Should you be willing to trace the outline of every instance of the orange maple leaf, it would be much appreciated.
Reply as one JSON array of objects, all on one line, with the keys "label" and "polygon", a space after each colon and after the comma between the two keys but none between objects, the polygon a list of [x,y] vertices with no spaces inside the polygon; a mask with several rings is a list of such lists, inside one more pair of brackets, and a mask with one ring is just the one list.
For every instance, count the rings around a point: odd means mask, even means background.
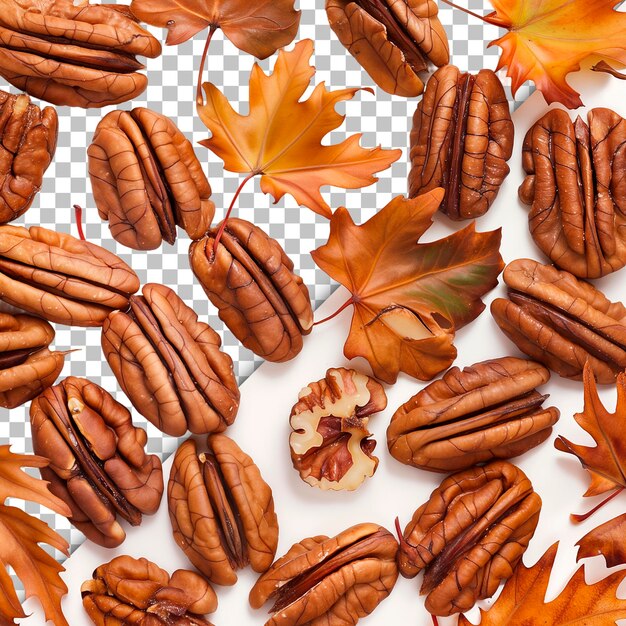
[{"label": "orange maple leaf", "polygon": [[588,533],[576,544],[579,548],[577,556],[577,562],[584,558],[602,555],[605,559],[607,567],[611,568],[618,565],[626,564],[626,542],[623,540],[626,535],[626,514],[621,515],[612,519],[597,527]]},{"label": "orange maple leaf", "polygon": [[331,185],[349,189],[359,188],[376,182],[375,173],[387,168],[401,156],[401,150],[367,149],[360,146],[360,134],[351,136],[339,144],[324,146],[320,144],[325,135],[340,126],[345,117],[335,111],[335,104],[352,98],[360,88],[329,91],[322,82],[316,86],[309,98],[301,100],[316,69],[308,64],[314,48],[312,40],[303,40],[291,51],[280,50],[273,74],[267,76],[256,63],[250,75],[250,111],[247,116],[237,113],[220,90],[211,83],[203,83],[207,102],[198,107],[199,116],[212,134],[211,138],[200,142],[222,159],[227,170],[247,175],[247,179],[260,173],[262,191],[273,195],[276,202],[288,192],[301,204],[328,218],[332,212],[320,193],[320,186]]},{"label": "orange maple leaf", "polygon": [[501,230],[484,233],[475,232],[473,223],[445,238],[420,245],[417,241],[429,227],[443,197],[444,190],[439,188],[412,199],[397,197],[363,225],[354,224],[347,209],[340,207],[331,218],[329,241],[311,254],[318,266],[348,289],[352,295],[348,303],[354,305],[351,329],[343,351],[347,358],[362,356],[368,360],[376,377],[388,383],[394,383],[400,370],[422,380],[428,380],[451,365],[456,356],[453,340],[455,330],[475,319],[485,308],[481,298],[497,284],[497,277],[504,267],[499,251]]}]

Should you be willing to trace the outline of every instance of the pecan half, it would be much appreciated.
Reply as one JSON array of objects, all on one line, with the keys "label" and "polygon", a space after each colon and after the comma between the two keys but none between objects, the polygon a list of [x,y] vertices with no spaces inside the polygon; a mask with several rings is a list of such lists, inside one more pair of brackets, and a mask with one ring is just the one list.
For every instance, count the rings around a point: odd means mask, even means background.
[{"label": "pecan half", "polygon": [[531,207],[529,215],[529,226],[534,241],[555,265],[582,278],[596,278],[620,269],[626,264],[626,122],[620,115],[606,108],[596,108],[588,112],[588,125],[579,116],[573,124],[568,113],[559,109],[551,110],[534,124],[527,133],[523,145],[523,166],[527,175],[519,190],[520,199]]},{"label": "pecan half", "polygon": [[97,245],[37,226],[25,227],[6,225],[0,227],[0,299],[12,305],[57,323],[79,326],[101,326],[110,310],[128,307],[128,297],[139,288],[139,279],[130,267],[116,255]]},{"label": "pecan half", "polygon": [[7,408],[14,408],[33,398],[55,382],[63,367],[66,353],[57,351],[51,352],[48,348],[55,335],[53,328],[46,322],[38,318],[25,315],[14,315],[0,312],[0,406]]},{"label": "pecan half", "polygon": [[290,423],[293,430],[289,439],[293,466],[305,482],[325,490],[354,490],[368,477],[372,477],[378,467],[378,458],[372,455],[376,444],[367,428],[370,415],[384,410],[388,401],[382,385],[369,376],[343,368],[332,368],[327,371],[325,378],[309,384],[300,391],[298,401],[291,410]]},{"label": "pecan half", "polygon": [[129,111],[111,111],[99,122],[89,149],[89,172],[95,201],[101,218],[108,221],[112,236],[122,244],[138,250],[150,250],[158,247],[164,241],[172,245],[176,238],[176,225],[182,227],[192,239],[198,239],[208,231],[214,214],[214,203],[210,200],[211,188],[190,142],[168,117],[145,108],[136,108]]},{"label": "pecan half", "polygon": [[0,223],[7,223],[19,217],[29,209],[35,196],[41,187],[44,173],[52,160],[56,147],[58,131],[58,119],[56,111],[50,106],[43,109],[32,103],[27,95],[13,95],[0,90]]},{"label": "pecan half", "polygon": [[446,33],[438,17],[438,8],[434,0],[326,0],[326,9],[330,25],[341,42],[382,89],[395,95],[412,97],[422,93],[424,85],[419,75],[432,65],[441,66],[449,62],[449,51]]},{"label": "pecan half", "polygon": [[410,579],[423,570],[424,576],[420,593],[427,596],[425,602],[426,609],[434,615],[445,616],[469,610],[477,600],[491,597],[502,582],[508,579],[525,551],[537,525],[542,499],[535,493],[529,480],[521,470],[506,461],[496,461],[482,467],[477,467],[449,476],[432,493],[428,501],[417,509],[405,530],[398,555],[399,573]]},{"label": "pecan half", "polygon": [[73,512],[70,521],[94,542],[107,547],[116,547],[124,541],[125,533],[117,519],[118,515],[136,527],[142,522],[142,514],[152,515],[157,511],[164,488],[160,459],[155,455],[147,455],[144,449],[148,438],[144,430],[133,426],[130,412],[101,387],[85,379],[69,377],[45,391],[31,403],[30,413],[34,451],[50,460],[50,466],[42,469],[42,476],[51,483],[50,490],[67,503]]},{"label": "pecan half", "polygon": [[475,75],[460,72],[455,66],[448,65],[437,70],[429,80],[423,97],[415,111],[410,139],[409,197],[414,197],[442,186],[446,191],[440,210],[450,218],[456,220],[476,218],[486,213],[494,200],[504,179],[510,171],[507,162],[513,151],[514,129],[509,110],[509,104],[498,76],[493,71],[484,69]]},{"label": "pecan half", "polygon": [[370,614],[391,592],[397,580],[398,572],[395,560],[398,548],[395,538],[385,529],[375,524],[366,523],[353,526],[331,538],[322,535],[305,539],[295,544],[262,575],[250,592],[250,603],[253,608],[259,608],[269,600],[274,602],[270,612],[275,614],[266,622],[266,626],[297,626],[312,624],[339,624],[346,626],[356,624],[360,618]]},{"label": "pecan half", "polygon": [[131,296],[129,311],[112,311],[103,324],[101,341],[104,354],[120,385],[137,410],[164,433],[179,437],[188,431],[199,434],[223,430],[234,421],[238,408],[240,395],[230,356],[220,350],[221,342],[219,335],[207,324],[198,320],[197,314],[171,289],[160,284],[145,284],[140,295]]},{"label": "pecan half", "polygon": [[536,391],[536,387],[546,383],[550,377],[550,371],[536,362],[512,357],[504,357],[478,363],[460,370],[457,366],[448,370],[441,379],[428,385],[400,407],[393,416],[387,432],[387,442],[390,453],[400,462],[423,469],[442,472],[455,471],[498,458],[505,459],[520,455],[548,439],[560,414],[556,407],[543,408],[543,403],[549,397]]},{"label": "pecan half", "polygon": [[217,596],[207,581],[197,573],[187,570],[177,570],[171,575],[145,558],[136,559],[124,554],[97,568],[93,574],[93,578],[84,582],[81,588],[84,609],[96,626],[212,626],[202,615],[214,612],[217,608]]},{"label": "pecan half", "polygon": [[589,361],[599,383],[609,384],[614,382],[618,373],[626,368],[626,308],[621,302],[610,302],[605,295],[590,284],[578,279],[568,272],[527,259],[519,259],[509,264],[505,269],[503,277],[508,289],[508,300],[500,298],[493,300],[491,307],[492,315],[501,329],[521,351],[566,378],[581,380],[584,363]]},{"label": "pecan half", "polygon": [[203,239],[192,242],[189,252],[191,268],[203,287],[211,302],[218,308],[219,316],[244,346],[269,361],[279,362],[286,361],[296,356],[302,348],[302,335],[310,333],[313,322],[313,315],[308,291],[301,278],[293,272],[293,264],[277,241],[271,238],[256,226],[245,220],[230,218],[224,229],[214,255],[213,251],[215,238],[222,224],[211,229]]},{"label": "pecan half", "polygon": [[224,435],[210,435],[207,440],[208,450],[198,454],[195,440],[189,439],[180,446],[175,455],[168,486],[169,513],[175,541],[189,559],[211,582],[222,585],[234,585],[237,581],[236,571],[250,564],[255,572],[264,572],[272,564],[278,543],[278,526],[271,489],[263,479],[258,468],[249,456],[244,453],[233,440]]},{"label": "pecan half", "polygon": [[3,4],[0,14],[0,75],[13,85],[31,95],[55,104],[84,107],[101,107],[130,100],[143,92],[148,84],[146,76],[137,72],[145,67],[135,58],[139,55],[155,58],[161,54],[161,45],[150,33],[139,26],[126,6],[107,4],[91,4],[87,1],[75,2],[71,0],[13,0]]}]

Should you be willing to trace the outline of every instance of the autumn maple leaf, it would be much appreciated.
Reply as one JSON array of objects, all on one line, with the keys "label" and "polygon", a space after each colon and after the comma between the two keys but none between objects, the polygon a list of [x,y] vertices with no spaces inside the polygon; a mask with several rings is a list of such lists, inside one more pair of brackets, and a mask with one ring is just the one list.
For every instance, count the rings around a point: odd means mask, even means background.
[{"label": "autumn maple leaf", "polygon": [[507,67],[507,74],[512,80],[513,94],[526,79],[533,81],[548,103],[559,102],[569,108],[576,108],[583,105],[579,94],[567,83],[566,75],[580,69],[580,63],[589,56],[598,56],[626,65],[626,14],[615,10],[616,0],[529,0],[522,2],[518,0],[490,0],[495,10],[484,17],[465,10],[480,19],[508,30],[506,34],[488,45],[498,45],[502,50],[497,69]]},{"label": "autumn maple leaf", "polygon": [[290,52],[280,50],[273,74],[267,76],[256,63],[250,75],[250,111],[247,116],[237,113],[219,89],[211,83],[204,83],[207,103],[198,107],[199,116],[212,134],[210,139],[200,142],[222,159],[227,170],[248,175],[243,182],[260,173],[262,191],[273,195],[276,202],[288,192],[301,204],[328,218],[332,212],[320,193],[320,186],[332,185],[349,189],[359,188],[376,182],[375,173],[385,169],[402,155],[400,150],[366,149],[360,146],[360,135],[354,135],[339,144],[325,146],[320,144],[325,135],[339,126],[345,118],[334,110],[337,103],[351,99],[359,89],[327,90],[323,82],[317,85],[308,99],[301,100],[316,69],[308,64],[314,48],[312,40],[302,40]]},{"label": "autumn maple leaf", "polygon": [[600,555],[604,556],[607,567],[611,567],[626,564],[626,542],[623,540],[626,535],[626,514],[623,514],[597,527],[588,533],[576,544],[579,548],[577,556],[577,560]]},{"label": "autumn maple leaf", "polygon": [[329,242],[311,253],[318,266],[350,291],[352,296],[348,302],[354,309],[350,333],[343,350],[347,358],[362,356],[368,360],[376,377],[388,383],[394,383],[400,370],[422,380],[428,380],[451,365],[457,354],[453,345],[454,331],[475,319],[485,308],[481,298],[497,284],[497,277],[504,267],[499,251],[501,230],[484,233],[475,232],[473,223],[449,236],[434,242],[419,244],[418,240],[429,227],[445,192],[439,188],[413,199],[397,197],[363,225],[355,226],[347,209],[340,207],[331,217]]},{"label": "autumn maple leaf", "polygon": [[[577,624],[581,626],[595,624],[606,626],[614,624],[617,619],[626,618],[626,599],[616,598],[617,588],[624,579],[625,571],[616,572],[593,584],[586,584],[585,579],[584,568],[580,567],[555,599],[545,603],[545,597],[552,568],[555,560],[558,544],[553,544],[534,566],[527,568],[521,562],[516,568],[512,577],[507,581],[501,594],[490,609],[481,611],[480,626],[553,626],[569,624]],[[472,626],[467,617],[460,615],[459,626]]]},{"label": "autumn maple leaf", "polygon": [[0,565],[0,625],[16,624],[15,619],[26,617],[18,598],[11,577],[6,568],[10,566],[24,585],[27,597],[36,597],[43,607],[46,619],[52,621],[57,626],[69,626],[61,610],[61,599],[67,592],[67,587],[58,574],[65,569],[38,544],[45,543],[67,554],[68,544],[64,539],[40,520],[15,507],[3,503],[9,497],[37,502],[67,517],[72,514],[67,505],[49,491],[46,482],[27,475],[21,468],[26,467],[42,468],[48,465],[48,461],[40,456],[12,454],[6,444],[0,447]]}]

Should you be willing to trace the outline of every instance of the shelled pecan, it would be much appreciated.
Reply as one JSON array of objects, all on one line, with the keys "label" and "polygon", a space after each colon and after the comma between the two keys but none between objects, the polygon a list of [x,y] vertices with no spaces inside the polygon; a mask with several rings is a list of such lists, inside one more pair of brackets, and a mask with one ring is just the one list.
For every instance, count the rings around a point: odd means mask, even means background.
[{"label": "shelled pecan", "polygon": [[266,622],[266,626],[302,626],[310,624],[331,624],[352,625],[370,613],[391,593],[398,576],[396,561],[398,545],[394,537],[385,529],[375,524],[366,523],[353,526],[331,538],[321,535],[305,539],[295,544],[262,575],[250,592],[250,603],[253,608],[259,608],[269,600],[275,601],[269,612],[275,614]]},{"label": "shelled pecan", "polygon": [[129,296],[139,288],[139,279],[130,267],[116,255],[97,245],[38,226],[24,227],[5,225],[0,227],[0,300],[54,322],[78,326],[101,326],[109,311],[127,307]]},{"label": "shelled pecan", "polygon": [[536,122],[526,134],[523,146],[523,166],[527,175],[519,190],[520,199],[531,207],[529,215],[529,226],[534,241],[555,265],[581,278],[597,278],[622,268],[626,263],[626,156],[626,120],[610,109],[596,108],[588,112],[588,125],[579,116],[573,124],[568,113],[560,109],[553,109]]},{"label": "shelled pecan", "polygon": [[191,268],[211,301],[219,309],[219,316],[243,345],[268,361],[280,362],[289,360],[298,354],[302,348],[302,335],[310,333],[313,322],[313,315],[308,291],[301,278],[293,272],[293,264],[277,241],[271,238],[255,225],[242,219],[229,218],[214,253],[215,237],[220,230],[221,224],[211,229],[205,237],[192,243],[189,251]]},{"label": "shelled pecan", "polygon": [[14,408],[33,398],[54,383],[63,368],[65,353],[57,351],[51,352],[48,348],[55,335],[53,328],[46,322],[38,318],[25,315],[13,315],[6,313],[0,313],[0,406],[7,408]]},{"label": "shelled pecan", "polygon": [[415,111],[410,139],[410,154],[411,168],[408,180],[410,198],[442,186],[446,191],[440,210],[450,218],[456,220],[476,218],[486,213],[494,200],[503,181],[509,172],[507,162],[513,151],[514,129],[509,110],[509,104],[498,76],[493,71],[484,69],[475,75],[464,73],[454,66],[446,65],[435,72],[427,83],[425,92]]},{"label": "shelled pecan", "polygon": [[83,378],[69,377],[45,391],[32,402],[30,411],[34,452],[50,460],[50,466],[41,470],[43,478],[51,483],[50,490],[67,503],[72,511],[71,522],[93,541],[106,547],[115,547],[123,542],[126,535],[117,518],[119,516],[135,526],[141,523],[143,514],[150,515],[157,511],[164,488],[161,463],[157,455],[146,455],[145,448],[147,437],[145,430],[133,426],[130,412],[101,387]]},{"label": "shelled pecan", "polygon": [[208,436],[208,450],[198,454],[195,440],[190,439],[181,444],[175,455],[168,485],[169,513],[175,540],[188,558],[211,582],[222,585],[234,585],[237,580],[236,571],[250,565],[255,572],[265,572],[274,559],[278,541],[278,526],[271,489],[263,479],[258,468],[249,456],[244,453],[233,440],[222,434]]},{"label": "shelled pecan", "polygon": [[543,404],[547,397],[534,389],[550,379],[550,371],[536,362],[512,357],[504,357],[481,362],[462,369],[454,367],[447,371],[441,379],[428,385],[402,405],[394,414],[387,432],[387,442],[390,453],[400,462],[423,469],[442,472],[455,471],[498,458],[505,459],[519,455],[540,444],[548,438],[560,414],[556,407],[543,408]]},{"label": "shelled pecan", "polygon": [[17,218],[29,209],[42,184],[43,176],[55,153],[58,131],[58,118],[55,109],[51,107],[41,108],[31,102],[26,94],[14,95],[0,90],[0,223],[4,224]]},{"label": "shelled pecan", "polygon": [[137,559],[124,555],[115,558],[108,563],[100,566],[95,570],[91,579],[84,582],[81,588],[84,609],[96,626],[212,626],[203,616],[217,610],[217,596],[207,581],[195,572],[188,570],[177,570],[171,576],[152,562],[144,558]]},{"label": "shelled pecan", "polygon": [[532,484],[521,470],[504,461],[496,461],[482,467],[477,467],[449,476],[432,493],[428,501],[417,509],[405,530],[398,555],[400,574],[411,579],[423,570],[424,576],[420,593],[427,596],[425,602],[426,609],[434,615],[445,616],[469,610],[477,600],[491,597],[502,582],[508,579],[525,551],[535,531],[541,507],[541,499],[533,490]]},{"label": "shelled pecan", "polygon": [[138,250],[150,250],[158,247],[164,241],[172,245],[176,238],[176,226],[183,228],[193,240],[206,234],[214,215],[214,203],[210,200],[211,188],[190,142],[168,117],[145,108],[140,107],[127,111],[116,110],[107,114],[99,123],[88,151],[90,176],[95,201],[101,218],[108,221],[112,236],[122,244]]},{"label": "shelled pecan", "polygon": [[387,403],[385,391],[380,383],[366,375],[343,368],[332,368],[327,371],[325,378],[309,384],[300,391],[298,401],[291,410],[290,423],[293,430],[289,439],[293,466],[305,482],[325,490],[354,490],[368,477],[372,477],[378,466],[378,459],[372,454],[376,444],[367,428],[370,415],[384,410]]},{"label": "shelled pecan", "polygon": [[89,4],[88,0],[12,0],[3,4],[0,14],[0,75],[13,85],[31,95],[55,104],[84,107],[101,107],[130,100],[142,93],[147,85],[147,77],[138,72],[145,67],[136,59],[137,55],[153,58],[161,54],[161,45],[150,33],[139,26],[127,7],[113,4]]},{"label": "shelled pecan", "polygon": [[207,324],[198,320],[197,314],[171,289],[162,285],[151,283],[143,286],[142,294],[130,297],[130,308],[126,311],[113,311],[104,322],[102,330],[102,346],[104,354],[120,385],[137,410],[164,433],[179,437],[188,431],[199,434],[223,430],[234,421],[238,408],[240,395],[230,356],[220,350],[221,342],[219,335]]},{"label": "shelled pecan", "polygon": [[501,329],[518,348],[532,358],[542,363],[565,378],[581,380],[584,363],[588,360],[599,383],[606,384],[613,383],[618,373],[626,369],[626,307],[620,302],[611,302],[605,295],[590,284],[577,278],[568,272],[527,259],[520,259],[510,263],[505,269],[503,277],[508,289],[508,299],[499,298],[492,301],[491,312]]},{"label": "shelled pecan", "polygon": [[422,93],[424,85],[420,76],[432,66],[442,66],[449,62],[449,51],[446,33],[438,17],[438,8],[434,0],[326,0],[326,9],[330,25],[341,42],[382,89],[395,95],[412,97]]}]

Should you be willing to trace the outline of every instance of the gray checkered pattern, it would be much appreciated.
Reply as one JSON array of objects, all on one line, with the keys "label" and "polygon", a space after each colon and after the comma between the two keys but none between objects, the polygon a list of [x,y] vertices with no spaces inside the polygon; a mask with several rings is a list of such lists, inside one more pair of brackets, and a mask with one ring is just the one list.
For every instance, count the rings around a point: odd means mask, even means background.
[{"label": "gray checkered pattern", "polygon": [[[160,282],[175,288],[182,298],[221,333],[226,351],[232,356],[240,382],[252,373],[261,361],[241,346],[222,324],[189,269],[187,253],[189,241],[183,233],[174,245],[150,252],[133,252],[115,243],[96,211],[87,174],[86,150],[96,125],[106,111],[59,108],[60,132],[55,160],[46,174],[44,186],[31,209],[18,222],[27,225],[37,224],[77,235],[71,207],[76,203],[86,207],[86,238],[116,252],[132,266],[143,282]],[[204,44],[203,35],[176,48],[165,48],[162,58],[148,61],[149,88],[141,97],[122,107],[147,106],[170,116],[196,145],[198,156],[208,172],[217,209],[216,220],[221,218],[241,178],[223,170],[222,162],[196,143],[209,135],[194,111],[196,70]],[[237,215],[258,224],[283,244],[309,288],[316,306],[327,298],[335,287],[327,275],[316,269],[308,252],[327,241],[328,221],[299,206],[288,196],[273,206],[271,198],[260,193],[258,180],[250,182],[238,201]],[[377,89],[375,96],[362,91],[350,102],[340,105],[347,115],[346,125],[329,137],[333,141],[341,141],[349,133],[363,133],[362,145],[393,147],[407,149],[412,114],[417,102],[391,96]],[[327,23],[322,0],[299,0],[302,16],[299,38],[315,39],[316,83],[323,80],[331,89],[357,85],[376,87],[337,40]],[[486,42],[498,37],[498,29],[481,23],[462,12],[441,3],[440,14],[451,42],[452,61],[463,70],[496,69],[498,48],[485,48]],[[128,404],[101,353],[99,329],[56,327],[56,349],[78,348],[67,357],[63,375],[87,376]],[[209,79],[223,89],[228,99],[244,113],[247,109],[248,74],[254,60],[239,51],[218,32],[210,46]],[[366,220],[394,195],[406,192],[407,159],[402,158],[382,174],[378,185],[349,192],[334,188],[325,194],[331,207],[348,206],[357,222]],[[28,405],[11,411],[0,410],[0,443],[11,442],[14,452],[32,451],[28,421]],[[25,510],[39,515],[65,537],[73,548],[80,544],[84,537],[65,520],[28,502]],[[149,430],[149,451],[165,458],[177,447],[177,440],[163,435],[135,413],[136,422]],[[484,0],[470,0],[468,8],[480,12],[488,8]],[[519,90],[514,106],[530,94],[530,87]],[[273,66],[273,58],[260,63],[266,71]],[[154,34],[161,39],[163,32],[153,28]]]}]

